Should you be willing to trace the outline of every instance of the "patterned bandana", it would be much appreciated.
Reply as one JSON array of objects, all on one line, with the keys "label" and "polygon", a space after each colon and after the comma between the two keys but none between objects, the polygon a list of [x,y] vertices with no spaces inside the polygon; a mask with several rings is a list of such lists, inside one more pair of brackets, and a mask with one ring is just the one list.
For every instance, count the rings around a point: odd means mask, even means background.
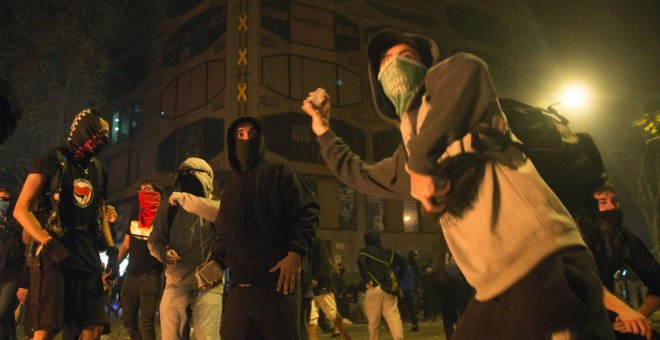
[{"label": "patterned bandana", "polygon": [[77,161],[83,161],[88,160],[101,152],[103,148],[108,142],[108,130],[101,125],[102,119],[96,111],[92,109],[85,109],[76,116],[71,127],[71,130],[66,142],[69,150]]},{"label": "patterned bandana", "polygon": [[378,75],[378,79],[386,96],[387,96],[394,106],[397,114],[400,118],[405,113],[409,106],[411,101],[415,96],[422,83],[428,68],[419,62],[406,58],[392,57],[382,66]]}]

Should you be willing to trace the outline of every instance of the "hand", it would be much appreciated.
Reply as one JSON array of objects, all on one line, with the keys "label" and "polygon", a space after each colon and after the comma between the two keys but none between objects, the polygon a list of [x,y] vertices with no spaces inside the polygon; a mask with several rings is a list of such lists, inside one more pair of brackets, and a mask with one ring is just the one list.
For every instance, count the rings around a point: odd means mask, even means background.
[{"label": "hand", "polygon": [[405,296],[405,294],[402,289],[399,289],[399,290],[398,294],[400,298],[404,298]]},{"label": "hand", "polygon": [[282,290],[284,294],[293,293],[295,288],[300,283],[301,263],[301,259],[300,255],[294,252],[289,252],[286,257],[277,263],[274,267],[269,270],[273,273],[280,269],[280,274],[277,285],[277,290],[278,292]]},{"label": "hand", "polygon": [[443,213],[446,207],[445,199],[451,188],[451,182],[436,176],[421,174],[409,169],[411,185],[411,195],[422,203],[426,211],[432,213]]},{"label": "hand", "polygon": [[170,265],[175,264],[180,260],[181,260],[181,258],[175,250],[171,249],[168,249],[166,253],[166,263]]},{"label": "hand", "polygon": [[329,130],[330,112],[330,102],[329,97],[324,103],[322,107],[317,109],[311,102],[311,96],[314,92],[310,92],[308,97],[304,100],[301,109],[308,115],[312,118],[312,129],[314,133],[318,136],[322,135]]},{"label": "hand", "polygon": [[373,286],[373,282],[371,281],[367,282],[365,285],[366,289],[371,289],[375,288]]},{"label": "hand", "polygon": [[111,205],[106,205],[105,208],[105,218],[108,223],[115,223],[118,215],[116,209]]},{"label": "hand", "polygon": [[113,275],[113,271],[114,270],[110,269],[102,274],[102,281],[105,287],[112,287],[114,279],[110,278],[111,275]]},{"label": "hand", "polygon": [[312,288],[316,288],[318,285],[318,281],[316,280],[312,280]]},{"label": "hand", "polygon": [[169,204],[173,206],[177,206],[177,205],[181,206],[185,205],[186,196],[184,193],[180,192],[173,192],[169,197],[168,202],[169,200]]},{"label": "hand", "polygon": [[24,304],[28,294],[29,290],[26,288],[19,288],[16,294],[17,297],[19,302],[22,304]]},{"label": "hand", "polygon": [[648,319],[638,312],[631,308],[627,308],[619,313],[615,319],[613,326],[614,330],[623,333],[627,333],[638,334],[645,337],[650,340],[652,336],[652,328],[650,324]]},{"label": "hand", "polygon": [[107,262],[106,273],[110,273],[108,277],[109,280],[114,280],[118,276],[119,272],[118,250],[115,246],[110,247],[106,250],[106,254],[108,258],[108,264]]}]

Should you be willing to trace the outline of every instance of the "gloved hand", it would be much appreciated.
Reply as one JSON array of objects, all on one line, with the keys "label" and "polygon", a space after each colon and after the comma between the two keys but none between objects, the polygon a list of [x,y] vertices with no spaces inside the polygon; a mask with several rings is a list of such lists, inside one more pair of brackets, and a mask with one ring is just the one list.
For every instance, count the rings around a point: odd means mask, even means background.
[{"label": "gloved hand", "polygon": [[118,276],[119,272],[119,267],[118,256],[119,252],[117,246],[112,246],[114,247],[110,247],[106,250],[106,254],[108,258],[108,262],[105,271],[106,273],[110,273],[107,278],[109,280],[114,280]]},{"label": "gloved hand", "polygon": [[70,251],[61,243],[54,238],[50,238],[43,246],[42,251],[49,256],[59,265],[64,265],[71,260],[72,255]]}]

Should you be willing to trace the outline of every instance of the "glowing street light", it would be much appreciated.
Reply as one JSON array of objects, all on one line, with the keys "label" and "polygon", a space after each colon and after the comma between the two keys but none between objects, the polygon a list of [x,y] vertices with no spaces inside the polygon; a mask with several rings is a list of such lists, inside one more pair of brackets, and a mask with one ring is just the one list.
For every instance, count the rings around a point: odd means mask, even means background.
[{"label": "glowing street light", "polygon": [[587,90],[584,86],[578,85],[571,85],[564,90],[561,95],[560,103],[565,107],[571,109],[578,109],[583,108],[587,103],[589,99],[589,94]]}]

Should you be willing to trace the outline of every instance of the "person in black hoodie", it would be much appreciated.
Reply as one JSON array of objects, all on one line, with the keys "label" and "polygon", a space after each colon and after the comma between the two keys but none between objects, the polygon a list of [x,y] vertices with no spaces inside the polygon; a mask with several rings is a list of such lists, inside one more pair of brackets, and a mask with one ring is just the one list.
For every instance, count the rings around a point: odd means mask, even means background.
[{"label": "person in black hoodie", "polygon": [[381,316],[385,318],[394,340],[403,339],[403,326],[398,308],[397,297],[399,291],[398,284],[404,277],[408,268],[408,263],[400,254],[388,248],[382,246],[379,230],[373,229],[366,232],[364,236],[366,247],[360,251],[357,262],[361,278],[367,289],[363,306],[364,312],[368,318],[370,339],[378,339],[378,334]]},{"label": "person in black hoodie", "polygon": [[10,203],[11,195],[8,189],[4,188],[0,188],[0,339],[16,340],[16,329],[14,315],[14,311],[19,303],[17,296],[18,291],[24,266],[23,246],[21,240],[21,232],[20,227],[8,214]]},{"label": "person in black hoodie", "polygon": [[223,269],[230,268],[232,273],[231,289],[227,299],[221,327],[221,337],[227,339],[243,339],[247,329],[255,324],[265,339],[300,339],[299,295],[301,260],[309,251],[314,241],[320,208],[305,179],[286,163],[266,161],[266,149],[261,121],[253,117],[240,117],[230,125],[227,135],[227,154],[234,175],[223,192],[219,209],[209,204],[207,200],[176,192],[169,199],[170,203],[180,205],[184,210],[207,217],[216,216],[216,245],[210,260],[220,264]]},{"label": "person in black hoodie", "polygon": [[[610,184],[605,184],[593,195],[597,206],[593,211],[583,210],[576,215],[576,220],[585,241],[593,254],[597,264],[600,278],[605,288],[604,293],[604,303],[606,308],[611,311],[610,315],[616,339],[628,339],[659,338],[658,334],[654,332],[648,319],[660,305],[660,265],[646,246],[639,237],[623,227],[623,213],[614,187]],[[629,265],[642,280],[649,290],[641,306],[636,311],[611,293],[614,289],[614,273],[625,265]]]}]

